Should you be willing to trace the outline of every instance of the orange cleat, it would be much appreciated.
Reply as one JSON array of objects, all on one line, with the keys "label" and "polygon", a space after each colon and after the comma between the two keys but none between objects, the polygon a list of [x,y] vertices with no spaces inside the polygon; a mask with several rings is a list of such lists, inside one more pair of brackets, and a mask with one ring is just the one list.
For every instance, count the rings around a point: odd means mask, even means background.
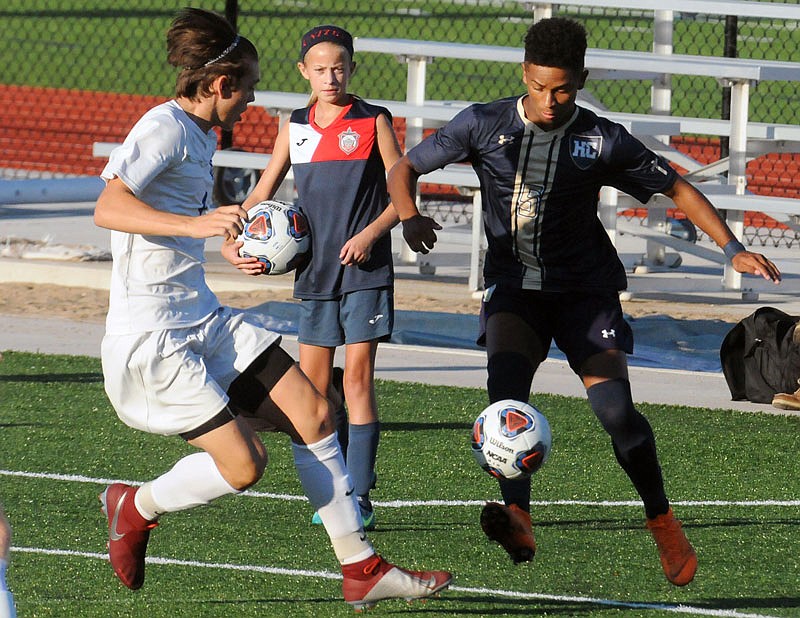
[{"label": "orange cleat", "polygon": [[488,538],[499,543],[508,553],[515,564],[532,560],[536,551],[536,544],[532,528],[530,514],[516,505],[507,506],[493,502],[488,502],[483,508],[480,518],[481,527]]},{"label": "orange cleat", "polygon": [[694,550],[683,532],[681,522],[675,518],[671,508],[667,513],[646,521],[647,527],[652,534],[657,545],[663,570],[668,580],[676,586],[685,586],[693,580],[698,564],[697,558]]}]

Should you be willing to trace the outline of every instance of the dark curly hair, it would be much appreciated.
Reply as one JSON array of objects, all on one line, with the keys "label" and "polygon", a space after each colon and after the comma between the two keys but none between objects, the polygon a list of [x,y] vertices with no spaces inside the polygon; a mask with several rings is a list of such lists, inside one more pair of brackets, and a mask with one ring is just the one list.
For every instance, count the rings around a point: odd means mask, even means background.
[{"label": "dark curly hair", "polygon": [[584,59],[587,46],[587,36],[585,28],[579,22],[567,18],[555,17],[536,22],[529,28],[525,37],[525,62],[541,66],[546,66],[566,69],[581,73],[584,68]]}]

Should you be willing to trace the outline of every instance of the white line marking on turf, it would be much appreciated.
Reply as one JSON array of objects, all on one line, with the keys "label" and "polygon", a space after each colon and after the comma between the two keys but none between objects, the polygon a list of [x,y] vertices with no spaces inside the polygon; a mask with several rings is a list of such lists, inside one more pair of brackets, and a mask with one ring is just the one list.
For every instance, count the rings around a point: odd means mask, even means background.
[{"label": "white line marking on turf", "polygon": [[[703,608],[686,605],[679,605],[626,601],[580,596],[560,595],[481,588],[450,586],[451,591],[524,600],[567,602],[622,608],[631,608],[700,616],[711,616],[727,618],[780,618],[775,616],[740,612],[735,610],[722,610]],[[226,563],[214,563],[149,556],[145,559],[148,564],[167,565],[264,573],[275,575],[296,576],[336,580],[342,580],[341,574],[324,571],[315,571]],[[108,561],[108,555],[101,553],[13,546],[11,552],[96,559]]]},{"label": "white line marking on turf", "polygon": [[[147,556],[144,561],[149,564],[184,566],[266,573],[277,575],[313,577],[327,579],[342,580],[341,574],[319,571],[314,571],[250,565],[240,565],[229,563],[206,563],[197,561]],[[100,559],[105,561],[109,561],[108,554],[89,552],[83,552],[71,550],[62,550],[12,546],[11,551],[14,552],[86,558]]]},{"label": "white line marking on turf", "polygon": [[[19,471],[0,469],[0,476],[20,477],[106,485],[114,483],[123,483],[135,486],[143,485],[141,481],[89,477],[81,475]],[[671,501],[673,505],[681,506],[702,507],[706,506],[777,507],[800,507],[800,500],[754,500],[742,501],[720,500],[686,500],[684,501]],[[377,506],[392,508],[430,507],[441,506],[482,506],[487,500],[391,500],[372,502]],[[615,501],[611,500],[599,501],[577,500],[552,500],[548,501],[531,501],[531,506],[579,506],[602,507],[641,507],[641,501]],[[239,495],[251,497],[290,501],[307,501],[304,495],[283,494],[266,492],[246,491]]]}]

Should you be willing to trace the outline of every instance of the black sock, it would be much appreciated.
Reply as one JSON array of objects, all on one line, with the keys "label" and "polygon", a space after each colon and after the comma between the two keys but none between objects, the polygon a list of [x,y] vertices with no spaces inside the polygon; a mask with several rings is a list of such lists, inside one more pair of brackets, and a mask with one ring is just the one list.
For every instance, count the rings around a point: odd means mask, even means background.
[{"label": "black sock", "polygon": [[629,477],[637,492],[643,500],[646,516],[650,518],[668,512],[669,504],[665,492],[661,470],[658,460],[654,435],[647,419],[635,409],[628,380],[622,379],[615,379],[599,383],[586,390],[590,405],[603,426],[610,436],[617,461]]}]

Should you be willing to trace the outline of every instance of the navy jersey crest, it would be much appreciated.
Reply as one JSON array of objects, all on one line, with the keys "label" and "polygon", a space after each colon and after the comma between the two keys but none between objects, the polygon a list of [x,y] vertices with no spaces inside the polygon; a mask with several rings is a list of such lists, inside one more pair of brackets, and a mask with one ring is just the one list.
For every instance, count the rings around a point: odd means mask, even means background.
[{"label": "navy jersey crest", "polygon": [[602,136],[584,135],[571,135],[569,139],[569,153],[572,160],[579,169],[584,170],[588,169],[599,159],[601,152],[603,139]]}]

